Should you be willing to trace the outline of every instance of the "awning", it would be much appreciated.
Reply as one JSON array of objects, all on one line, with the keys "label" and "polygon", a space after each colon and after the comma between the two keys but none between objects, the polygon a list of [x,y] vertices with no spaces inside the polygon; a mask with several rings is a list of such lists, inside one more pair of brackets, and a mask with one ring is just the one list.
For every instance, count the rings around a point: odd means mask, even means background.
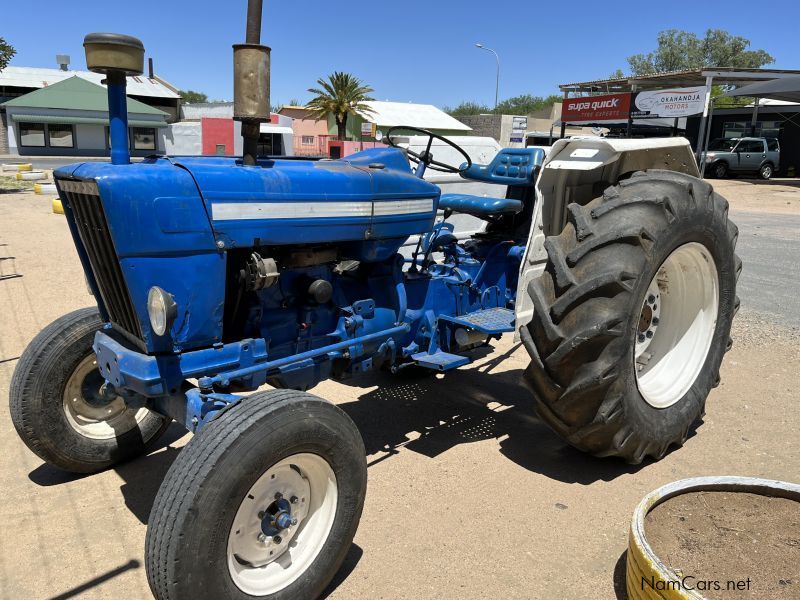
[{"label": "awning", "polygon": [[[12,121],[21,122],[47,123],[58,124],[85,124],[108,125],[108,119],[91,117],[45,115],[11,114]],[[152,121],[148,120],[129,119],[129,127],[156,128],[162,128],[168,125],[165,121],[159,120]]]},{"label": "awning", "polygon": [[760,82],[738,88],[725,94],[726,97],[734,97],[738,96],[764,98],[800,103],[800,76],[795,77],[788,77]]},{"label": "awning", "polygon": [[260,126],[260,133],[290,134],[293,134],[293,130],[291,127],[271,125],[262,123]]}]

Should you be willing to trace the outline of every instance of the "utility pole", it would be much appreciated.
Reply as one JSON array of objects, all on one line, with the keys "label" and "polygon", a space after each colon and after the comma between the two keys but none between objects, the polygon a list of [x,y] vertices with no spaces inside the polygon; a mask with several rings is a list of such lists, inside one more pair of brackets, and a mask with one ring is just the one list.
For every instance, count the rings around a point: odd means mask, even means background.
[{"label": "utility pole", "polygon": [[490,48],[486,47],[480,43],[476,43],[475,45],[477,48],[486,50],[493,53],[496,59],[497,66],[496,75],[496,80],[495,101],[494,108],[496,109],[498,105],[499,95],[500,66],[499,56],[496,51]]}]

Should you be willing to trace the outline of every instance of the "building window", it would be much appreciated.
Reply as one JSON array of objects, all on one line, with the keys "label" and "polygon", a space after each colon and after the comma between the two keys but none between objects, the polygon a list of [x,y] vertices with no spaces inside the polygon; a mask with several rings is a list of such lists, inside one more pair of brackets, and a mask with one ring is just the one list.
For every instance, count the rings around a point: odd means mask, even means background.
[{"label": "building window", "polygon": [[74,148],[74,137],[73,126],[68,124],[50,124],[48,127],[48,144],[50,147],[65,148]]},{"label": "building window", "polygon": [[132,128],[132,146],[134,150],[156,150],[156,132],[155,128]]},{"label": "building window", "polygon": [[314,136],[308,136],[305,135],[301,136],[301,144],[304,145],[313,145],[314,141]]},{"label": "building window", "polygon": [[259,156],[279,156],[283,154],[282,134],[273,133],[260,133],[257,152]]},{"label": "building window", "polygon": [[20,123],[19,125],[20,145],[30,147],[45,147],[45,125],[42,123]]}]

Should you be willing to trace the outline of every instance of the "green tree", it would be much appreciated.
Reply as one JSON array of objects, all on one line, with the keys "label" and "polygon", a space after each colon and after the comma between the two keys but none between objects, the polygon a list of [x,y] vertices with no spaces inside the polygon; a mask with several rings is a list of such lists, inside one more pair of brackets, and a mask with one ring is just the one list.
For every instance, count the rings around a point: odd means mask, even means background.
[{"label": "green tree", "polygon": [[657,48],[653,51],[630,56],[627,60],[633,75],[646,75],[654,73],[712,67],[758,68],[775,61],[773,57],[764,50],[749,50],[751,41],[741,36],[734,36],[723,30],[710,29],[705,32],[705,36],[701,39],[695,33],[672,29],[659,32],[657,39]]},{"label": "green tree", "polygon": [[561,96],[552,95],[545,97],[526,94],[513,97],[500,102],[494,111],[497,114],[505,114],[528,115],[546,108],[550,108],[555,102],[560,102]]},{"label": "green tree", "polygon": [[16,53],[16,51],[4,38],[0,37],[0,72],[5,68]]},{"label": "green tree", "polygon": [[621,79],[625,78],[625,75],[622,69],[616,69],[613,73],[609,75],[608,79]]},{"label": "green tree", "polygon": [[305,105],[317,119],[327,119],[328,115],[333,115],[337,128],[337,132],[340,139],[344,140],[346,136],[346,126],[347,120],[350,115],[368,116],[375,113],[365,102],[375,100],[368,94],[374,90],[351,74],[337,71],[328,76],[327,80],[321,78],[317,80],[318,88],[308,88],[308,92],[316,95]]},{"label": "green tree", "polygon": [[180,90],[179,93],[184,102],[191,104],[198,103],[203,103],[208,102],[208,96],[204,93],[191,90]]},{"label": "green tree", "polygon": [[443,107],[443,111],[454,117],[482,114],[489,114],[493,112],[488,106],[474,102],[468,101],[464,101],[455,107],[451,107],[447,106]]}]

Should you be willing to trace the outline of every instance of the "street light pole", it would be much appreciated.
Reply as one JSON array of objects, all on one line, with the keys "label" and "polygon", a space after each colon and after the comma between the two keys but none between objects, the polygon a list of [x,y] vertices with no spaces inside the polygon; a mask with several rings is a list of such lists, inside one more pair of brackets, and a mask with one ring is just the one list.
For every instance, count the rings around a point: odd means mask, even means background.
[{"label": "street light pole", "polygon": [[500,69],[500,64],[499,57],[496,51],[490,48],[486,47],[480,43],[476,43],[475,45],[477,48],[486,50],[493,53],[496,59],[497,66],[496,77],[495,109],[497,108],[498,104],[499,91]]}]

